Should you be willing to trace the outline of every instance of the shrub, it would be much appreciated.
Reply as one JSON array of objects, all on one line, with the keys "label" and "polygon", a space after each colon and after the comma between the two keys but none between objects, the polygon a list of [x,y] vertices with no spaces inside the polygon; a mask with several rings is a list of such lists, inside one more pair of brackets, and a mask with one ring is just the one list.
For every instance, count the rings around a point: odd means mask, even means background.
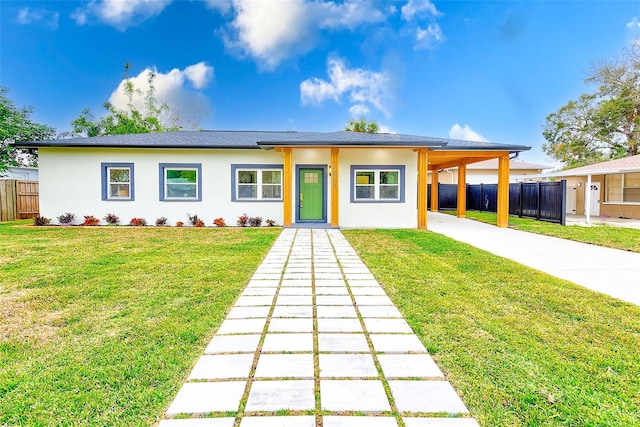
[{"label": "shrub", "polygon": [[146,226],[147,224],[146,220],[143,218],[139,218],[133,217],[129,223],[130,226]]},{"label": "shrub", "polygon": [[75,215],[72,213],[65,212],[65,213],[57,217],[58,222],[61,224],[69,224],[75,219]]},{"label": "shrub", "polygon": [[276,221],[271,219],[267,219],[266,221],[265,219],[265,224],[266,222],[267,226],[272,227],[276,225]]},{"label": "shrub", "polygon": [[84,222],[81,224],[84,226],[95,226],[99,224],[101,220],[92,215],[85,215],[84,218]]},{"label": "shrub", "polygon": [[111,225],[115,225],[119,223],[119,217],[114,214],[109,213],[103,218],[107,223]]},{"label": "shrub", "polygon": [[205,224],[204,221],[199,218],[198,215],[194,215],[192,216],[188,214],[187,215],[192,226],[197,227],[204,227]]},{"label": "shrub", "polygon": [[45,226],[49,224],[50,220],[50,219],[39,215],[33,218],[34,227],[35,226]]},{"label": "shrub", "polygon": [[167,218],[165,217],[161,217],[156,219],[155,224],[157,226],[166,226],[167,224]]},{"label": "shrub", "polygon": [[220,217],[215,219],[214,219],[213,223],[218,227],[225,227],[226,225],[224,218]]},{"label": "shrub", "polygon": [[263,218],[258,216],[256,217],[250,217],[248,220],[248,222],[249,226],[254,227],[259,227],[262,225],[263,219]]},{"label": "shrub", "polygon": [[175,225],[177,227],[183,227],[184,223],[181,221],[177,221]]},{"label": "shrub", "polygon": [[242,227],[246,227],[249,219],[247,215],[246,214],[242,214],[244,215],[239,216],[237,221],[237,225]]}]

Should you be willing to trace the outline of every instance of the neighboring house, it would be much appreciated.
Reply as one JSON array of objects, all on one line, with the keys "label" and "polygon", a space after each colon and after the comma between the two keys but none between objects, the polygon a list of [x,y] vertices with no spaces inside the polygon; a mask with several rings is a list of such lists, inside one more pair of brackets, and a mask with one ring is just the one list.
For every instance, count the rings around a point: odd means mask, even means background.
[{"label": "neighboring house", "polygon": [[0,177],[0,179],[11,179],[29,181],[38,181],[38,168],[28,167],[9,167],[7,171]]},{"label": "neighboring house", "polygon": [[[40,188],[40,211],[43,216],[54,218],[65,212],[102,218],[108,213],[116,214],[125,223],[134,217],[143,217],[151,224],[159,217],[167,217],[169,224],[187,220],[187,214],[196,214],[211,226],[214,218],[222,217],[232,226],[242,214],[272,219],[286,226],[307,223],[318,223],[339,227],[426,228],[427,171],[459,166],[463,176],[467,164],[498,157],[501,163],[499,185],[503,192],[498,225],[507,226],[509,156],[531,148],[526,146],[465,141],[397,134],[375,134],[348,132],[179,131],[173,132],[68,139],[17,143],[16,147],[39,148]],[[464,196],[459,202],[461,217],[466,211]]]},{"label": "neighboring house", "polygon": [[[466,172],[466,182],[469,184],[493,184],[497,183],[498,175],[498,159],[490,159],[467,165]],[[510,182],[524,182],[531,181],[528,175],[539,175],[545,170],[554,168],[550,166],[541,165],[514,160],[510,160],[509,172]],[[449,168],[440,171],[439,176],[439,182],[443,184],[458,184],[458,168]]]},{"label": "neighboring house", "polygon": [[640,155],[624,158],[539,176],[544,179],[567,179],[567,191],[566,210],[567,214],[585,215],[589,222],[591,216],[601,216],[617,218],[621,217],[625,218],[640,219]]}]

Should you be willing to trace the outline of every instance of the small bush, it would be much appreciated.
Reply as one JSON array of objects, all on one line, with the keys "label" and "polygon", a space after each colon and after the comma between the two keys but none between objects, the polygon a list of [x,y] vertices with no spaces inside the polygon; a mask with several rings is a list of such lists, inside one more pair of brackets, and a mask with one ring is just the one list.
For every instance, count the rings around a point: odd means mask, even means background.
[{"label": "small bush", "polygon": [[220,217],[215,219],[214,219],[213,223],[218,227],[225,227],[226,225],[224,218]]},{"label": "small bush", "polygon": [[34,226],[45,226],[49,224],[50,223],[50,219],[42,216],[37,216],[33,218],[33,222]]},{"label": "small bush", "polygon": [[99,224],[101,220],[92,215],[85,215],[84,218],[84,220],[82,224],[84,226],[95,226]]},{"label": "small bush", "polygon": [[177,227],[183,227],[184,223],[181,221],[177,221],[175,225]]},{"label": "small bush", "polygon": [[239,216],[237,221],[237,225],[242,227],[246,227],[248,222],[249,218],[246,214],[242,214],[244,215]]},{"label": "small bush", "polygon": [[156,219],[155,224],[157,226],[166,226],[167,224],[167,218],[165,217],[161,217]]},{"label": "small bush", "polygon": [[187,215],[192,226],[197,227],[204,227],[205,224],[203,220],[198,217],[198,215],[194,215],[192,216],[188,214]]},{"label": "small bush", "polygon": [[58,222],[61,224],[69,224],[75,219],[75,215],[72,213],[65,212],[65,213],[57,217]]},{"label": "small bush", "polygon": [[135,217],[131,219],[129,223],[130,226],[146,226],[147,224],[146,220],[143,218],[139,218]]},{"label": "small bush", "polygon": [[250,217],[248,220],[248,222],[249,226],[254,227],[259,227],[262,225],[263,219],[263,218],[258,216],[256,217]]},{"label": "small bush", "polygon": [[118,224],[120,220],[119,217],[114,214],[109,213],[103,218],[108,224],[112,225],[116,225]]},{"label": "small bush", "polygon": [[271,219],[267,219],[266,221],[265,219],[265,224],[266,222],[267,226],[272,227],[276,225],[276,221]]}]

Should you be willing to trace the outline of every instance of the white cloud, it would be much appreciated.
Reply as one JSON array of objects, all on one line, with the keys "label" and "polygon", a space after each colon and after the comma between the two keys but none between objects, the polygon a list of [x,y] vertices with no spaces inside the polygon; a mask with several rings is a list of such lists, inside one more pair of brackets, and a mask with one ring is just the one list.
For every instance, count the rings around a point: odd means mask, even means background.
[{"label": "white cloud", "polygon": [[417,17],[436,17],[442,14],[436,9],[435,5],[428,0],[409,0],[401,9],[401,13],[403,20],[410,21]]},{"label": "white cloud", "polygon": [[379,133],[395,134],[398,133],[387,126],[379,124],[378,134]]},{"label": "white cloud", "polygon": [[429,49],[442,42],[446,39],[439,24],[435,20],[443,14],[437,10],[434,4],[427,0],[409,0],[401,9],[401,15],[403,20],[407,21],[407,30],[415,39],[414,49]]},{"label": "white cloud", "polygon": [[355,104],[349,108],[349,112],[351,116],[352,117],[357,117],[355,118],[367,116],[366,115],[370,112],[370,110],[366,105],[360,104]]},{"label": "white cloud", "polygon": [[631,21],[626,24],[626,27],[630,29],[640,29],[640,22],[637,17],[634,17]]},{"label": "white cloud", "polygon": [[436,44],[445,40],[445,38],[440,27],[437,23],[430,24],[424,29],[417,27],[416,32],[416,40],[415,49],[427,49],[432,47]]},{"label": "white cloud", "polygon": [[59,12],[49,11],[44,9],[25,7],[18,11],[17,20],[18,23],[24,25],[36,23],[40,23],[53,28],[57,28],[59,20]]},{"label": "white cloud", "polygon": [[343,95],[347,95],[354,111],[363,111],[371,107],[383,113],[386,117],[390,117],[389,105],[392,100],[389,89],[391,81],[390,74],[383,72],[374,72],[360,68],[350,69],[344,60],[336,57],[328,59],[327,69],[329,81],[314,77],[304,81],[300,84],[301,100],[302,105],[310,104],[319,105],[326,100],[341,101]]},{"label": "white cloud", "polygon": [[449,131],[449,137],[453,139],[472,141],[487,142],[488,140],[483,136],[474,130],[468,125],[466,124],[462,126],[456,123],[451,128]]},{"label": "white cloud", "polygon": [[226,48],[240,56],[248,56],[256,60],[263,69],[273,70],[285,59],[306,53],[315,47],[321,30],[353,29],[361,25],[385,20],[385,15],[376,8],[374,3],[369,1],[349,0],[342,2],[325,2],[301,0],[271,1],[233,0],[233,8],[235,16],[233,20],[223,32]]},{"label": "white cloud", "polygon": [[212,80],[214,70],[212,66],[210,66],[204,62],[199,62],[199,63],[186,67],[184,71],[185,76],[190,80],[195,89],[200,89],[206,87],[208,83]]},{"label": "white cloud", "polygon": [[77,8],[71,15],[78,25],[82,25],[86,24],[90,16],[95,16],[99,20],[104,23],[122,31],[131,25],[135,25],[143,21],[160,14],[173,0],[91,0],[87,5]]},{"label": "white cloud", "polygon": [[222,13],[226,13],[230,11],[232,6],[232,1],[230,0],[204,0],[205,3],[208,8],[211,9],[220,11]]},{"label": "white cloud", "polygon": [[[210,114],[211,110],[208,98],[197,90],[205,87],[213,78],[213,67],[201,62],[187,67],[183,70],[175,68],[166,73],[160,73],[154,68],[147,68],[134,77],[129,79],[136,91],[133,97],[133,105],[142,112],[147,112],[145,96],[149,88],[148,76],[151,71],[157,75],[154,80],[155,98],[159,104],[167,104],[174,115],[169,117],[162,117],[164,124],[175,124],[176,119],[184,127],[191,127],[190,123],[197,122],[204,116]],[[108,100],[116,109],[127,110],[129,99],[125,91],[126,80],[122,80]]]}]

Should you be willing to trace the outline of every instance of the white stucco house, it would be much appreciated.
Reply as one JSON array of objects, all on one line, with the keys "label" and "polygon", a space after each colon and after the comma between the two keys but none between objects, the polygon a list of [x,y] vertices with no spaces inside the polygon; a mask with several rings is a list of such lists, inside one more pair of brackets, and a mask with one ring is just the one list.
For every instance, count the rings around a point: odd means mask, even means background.
[{"label": "white stucco house", "polygon": [[[465,141],[397,134],[372,134],[349,132],[179,131],[173,132],[53,140],[16,143],[17,148],[39,148],[40,214],[53,219],[65,212],[75,213],[77,219],[90,214],[102,219],[108,212],[119,216],[124,224],[134,217],[143,217],[152,225],[157,217],[166,217],[170,226],[178,221],[187,222],[187,214],[197,214],[210,227],[214,218],[222,217],[232,226],[240,215],[259,216],[285,226],[313,223],[342,227],[426,228],[427,172],[456,167],[463,179],[467,164],[494,158],[499,160],[499,185],[508,190],[502,200],[508,208],[509,156],[531,148],[517,145]],[[466,210],[463,199],[458,213],[463,215]]]}]

